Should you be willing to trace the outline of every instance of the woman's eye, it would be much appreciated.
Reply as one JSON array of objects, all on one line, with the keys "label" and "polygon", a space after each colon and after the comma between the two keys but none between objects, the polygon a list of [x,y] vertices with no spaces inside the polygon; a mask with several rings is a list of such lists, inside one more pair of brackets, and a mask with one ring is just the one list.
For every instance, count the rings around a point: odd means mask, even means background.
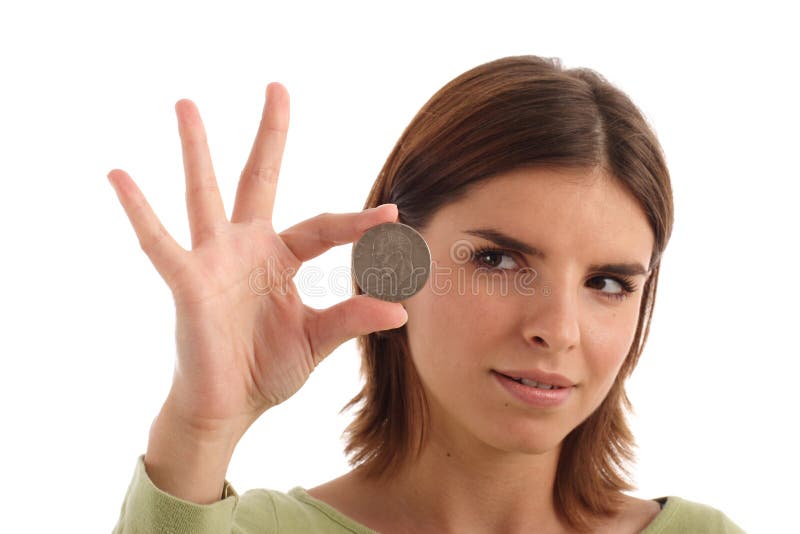
[{"label": "woman's eye", "polygon": [[636,287],[628,280],[607,276],[599,276],[591,279],[591,281],[598,280],[602,282],[599,289],[605,289],[609,287],[609,284],[604,281],[610,281],[612,290],[616,287],[619,289],[609,292],[601,291],[609,298],[624,300],[628,295],[636,290]]},{"label": "woman's eye", "polygon": [[[472,256],[472,261],[477,267],[493,271],[499,271],[515,269],[518,265],[512,254],[499,249],[483,248],[474,252]],[[621,301],[627,298],[631,293],[635,292],[637,288],[632,281],[624,277],[604,276],[596,276],[590,280],[589,285],[601,291],[607,298]]]},{"label": "woman's eye", "polygon": [[482,249],[477,251],[473,255],[473,260],[476,265],[490,270],[500,270],[513,269],[517,267],[516,261],[514,259],[511,255],[501,250],[491,249]]}]

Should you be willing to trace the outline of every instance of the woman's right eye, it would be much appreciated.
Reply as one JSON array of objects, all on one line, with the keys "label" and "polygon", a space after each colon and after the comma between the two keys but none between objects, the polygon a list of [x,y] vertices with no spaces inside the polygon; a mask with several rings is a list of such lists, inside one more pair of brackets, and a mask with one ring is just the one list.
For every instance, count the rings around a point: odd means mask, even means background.
[{"label": "woman's right eye", "polygon": [[[507,270],[517,268],[516,262],[513,258],[510,253],[502,250],[490,248],[483,248],[473,252],[473,263],[480,268],[491,270]],[[504,265],[503,257],[510,259],[512,265],[508,265],[509,262],[506,260]]]}]

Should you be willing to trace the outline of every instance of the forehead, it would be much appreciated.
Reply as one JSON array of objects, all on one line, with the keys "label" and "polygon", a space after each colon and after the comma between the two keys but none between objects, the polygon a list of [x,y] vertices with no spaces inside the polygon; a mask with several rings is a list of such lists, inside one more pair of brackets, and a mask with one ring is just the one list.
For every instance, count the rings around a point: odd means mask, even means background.
[{"label": "forehead", "polygon": [[493,227],[534,245],[547,253],[550,248],[555,255],[561,250],[578,248],[594,251],[600,248],[610,254],[648,262],[654,241],[653,233],[646,215],[636,198],[612,177],[598,169],[560,169],[522,168],[495,176],[471,186],[465,195],[440,209],[431,221],[430,231],[452,234],[474,227]]}]

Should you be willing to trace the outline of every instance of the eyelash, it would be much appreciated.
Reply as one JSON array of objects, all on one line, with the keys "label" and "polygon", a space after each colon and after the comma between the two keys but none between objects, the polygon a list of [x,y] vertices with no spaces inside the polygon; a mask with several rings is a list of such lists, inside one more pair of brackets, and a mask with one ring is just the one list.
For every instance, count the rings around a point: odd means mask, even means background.
[{"label": "eyelash", "polygon": [[[621,286],[622,290],[620,293],[603,293],[611,300],[615,299],[621,301],[627,298],[629,295],[637,290],[636,285],[629,278],[622,276],[611,276],[598,275],[591,279],[603,278],[607,278],[615,281]],[[513,256],[512,252],[489,247],[483,247],[473,253],[472,260],[475,265],[481,267],[491,270],[495,270],[496,268],[481,263],[481,259],[487,255],[504,255]]]}]

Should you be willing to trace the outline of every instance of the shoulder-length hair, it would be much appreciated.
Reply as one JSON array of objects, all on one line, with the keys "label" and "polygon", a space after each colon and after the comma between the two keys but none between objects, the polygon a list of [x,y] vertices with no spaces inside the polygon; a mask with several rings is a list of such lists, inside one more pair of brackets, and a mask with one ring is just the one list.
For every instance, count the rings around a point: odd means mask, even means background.
[{"label": "shoulder-length hair", "polygon": [[[364,205],[364,209],[390,202],[399,206],[399,221],[421,231],[438,209],[462,196],[470,185],[518,167],[600,168],[634,195],[648,217],[655,239],[649,267],[652,271],[645,284],[634,341],[614,383],[601,405],[563,439],[553,493],[557,513],[574,528],[587,531],[598,517],[614,515],[621,509],[621,491],[636,489],[626,464],[634,462],[636,444],[622,408],[634,412],[623,383],[635,367],[647,338],[656,292],[660,261],[673,227],[673,206],[670,179],[664,155],[655,134],[630,98],[593,70],[584,68],[564,69],[559,59],[527,55],[501,58],[478,66],[454,78],[430,98],[402,133],[379,174]],[[389,477],[420,453],[426,433],[428,410],[421,382],[411,359],[406,328],[401,328],[359,336],[357,342],[362,358],[363,389],[342,408],[342,412],[361,402],[354,420],[344,431],[349,464],[371,478]],[[356,294],[363,293],[353,279]]]}]

